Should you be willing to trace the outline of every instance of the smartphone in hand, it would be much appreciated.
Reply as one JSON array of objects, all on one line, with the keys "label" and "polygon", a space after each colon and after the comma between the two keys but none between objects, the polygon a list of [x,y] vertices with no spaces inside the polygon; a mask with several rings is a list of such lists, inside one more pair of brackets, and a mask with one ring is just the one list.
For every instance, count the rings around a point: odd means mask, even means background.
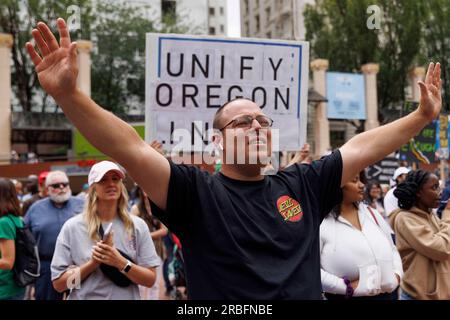
[{"label": "smartphone in hand", "polygon": [[112,230],[113,223],[109,223],[106,228],[104,232],[102,240],[105,242],[111,242],[109,241],[110,239],[111,234],[112,236],[112,232],[113,228]]}]

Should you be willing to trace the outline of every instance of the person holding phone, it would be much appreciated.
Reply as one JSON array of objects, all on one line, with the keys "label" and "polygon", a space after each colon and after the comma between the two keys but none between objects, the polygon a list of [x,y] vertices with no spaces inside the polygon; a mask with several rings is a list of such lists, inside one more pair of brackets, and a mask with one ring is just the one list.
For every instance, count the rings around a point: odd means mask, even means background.
[{"label": "person holding phone", "polygon": [[120,167],[115,163],[108,161],[103,161],[96,164],[91,168],[88,179],[89,187],[86,204],[83,213],[69,220],[63,227],[57,239],[55,252],[51,266],[53,286],[59,292],[70,290],[68,300],[75,300],[110,299],[115,300],[140,300],[138,285],[153,287],[156,277],[155,268],[160,264],[147,224],[140,218],[129,214],[127,209],[128,197],[122,180],[125,176]]}]

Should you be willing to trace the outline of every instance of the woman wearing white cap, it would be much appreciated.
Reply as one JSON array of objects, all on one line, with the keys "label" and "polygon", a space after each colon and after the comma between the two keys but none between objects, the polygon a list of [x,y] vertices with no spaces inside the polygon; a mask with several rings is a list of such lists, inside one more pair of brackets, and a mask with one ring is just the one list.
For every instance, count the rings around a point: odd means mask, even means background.
[{"label": "woman wearing white cap", "polygon": [[395,181],[395,186],[388,191],[385,196],[384,201],[384,205],[385,213],[387,217],[395,210],[399,208],[398,204],[398,200],[395,196],[393,191],[397,188],[395,187],[404,181],[405,181],[406,177],[406,176],[410,170],[408,168],[404,167],[400,167],[395,170],[393,177],[394,183]]},{"label": "woman wearing white cap", "polygon": [[59,234],[54,255],[51,266],[53,287],[60,292],[70,290],[68,299],[72,300],[87,299],[107,299],[140,300],[138,285],[149,287],[153,286],[156,277],[155,268],[160,264],[148,227],[144,221],[138,217],[129,215],[127,210],[128,196],[122,180],[125,176],[121,168],[111,161],[102,161],[93,166],[88,177],[89,187],[86,205],[83,213],[67,221]]}]

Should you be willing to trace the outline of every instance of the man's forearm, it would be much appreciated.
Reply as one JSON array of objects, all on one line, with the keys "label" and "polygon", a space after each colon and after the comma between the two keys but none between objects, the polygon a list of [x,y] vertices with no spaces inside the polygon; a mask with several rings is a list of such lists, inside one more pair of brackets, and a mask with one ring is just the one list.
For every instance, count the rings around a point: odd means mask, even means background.
[{"label": "man's forearm", "polygon": [[343,177],[343,181],[347,181],[351,176],[356,174],[368,166],[380,160],[389,154],[397,150],[406,143],[418,133],[429,123],[429,119],[416,110],[410,114],[396,121],[362,133],[354,137],[350,140],[340,149],[344,159],[347,163],[346,167],[350,169],[343,173],[350,175],[347,177]]},{"label": "man's forearm", "polygon": [[354,142],[350,139],[349,143],[355,143],[358,149],[364,150],[364,151],[373,156],[373,158],[368,160],[363,166],[364,168],[372,163],[381,159],[387,155],[399,149],[403,145],[420,132],[430,121],[417,110],[410,114],[393,122],[366,132],[362,133],[354,138]]},{"label": "man's forearm", "polygon": [[142,140],[133,128],[125,122],[99,106],[89,97],[77,89],[72,93],[55,99],[58,104],[63,110],[65,114],[69,119],[92,145],[107,155],[113,158],[119,162],[125,162],[127,158],[126,148],[136,143],[141,143]]}]

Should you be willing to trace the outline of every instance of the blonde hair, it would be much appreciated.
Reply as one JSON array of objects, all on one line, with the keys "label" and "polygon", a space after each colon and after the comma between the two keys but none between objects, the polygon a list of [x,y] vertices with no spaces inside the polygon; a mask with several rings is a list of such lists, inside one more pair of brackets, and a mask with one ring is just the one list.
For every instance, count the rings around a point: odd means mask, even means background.
[{"label": "blonde hair", "polygon": [[[98,215],[97,208],[98,198],[97,194],[95,190],[95,184],[93,184],[88,191],[86,202],[83,212],[85,220],[87,224],[88,235],[92,240],[97,241],[101,240],[98,231],[101,225],[101,221]],[[122,181],[119,182],[120,190],[121,195],[118,200],[117,211],[118,216],[122,221],[124,223],[125,229],[130,236],[132,234],[134,225],[131,217],[128,211],[128,195],[125,186]]]}]

